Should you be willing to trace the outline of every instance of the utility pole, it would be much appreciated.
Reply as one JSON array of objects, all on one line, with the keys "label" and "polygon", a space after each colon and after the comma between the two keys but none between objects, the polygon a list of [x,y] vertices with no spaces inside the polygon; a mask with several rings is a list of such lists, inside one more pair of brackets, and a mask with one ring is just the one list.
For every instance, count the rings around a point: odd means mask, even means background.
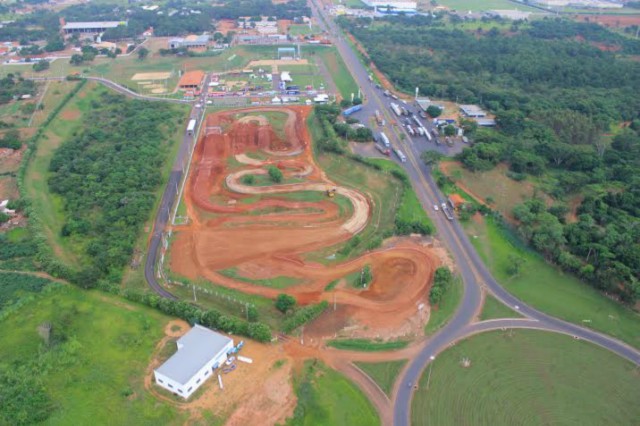
[{"label": "utility pole", "polygon": [[194,302],[197,302],[197,299],[196,295],[195,286],[193,283],[192,286],[193,292]]}]

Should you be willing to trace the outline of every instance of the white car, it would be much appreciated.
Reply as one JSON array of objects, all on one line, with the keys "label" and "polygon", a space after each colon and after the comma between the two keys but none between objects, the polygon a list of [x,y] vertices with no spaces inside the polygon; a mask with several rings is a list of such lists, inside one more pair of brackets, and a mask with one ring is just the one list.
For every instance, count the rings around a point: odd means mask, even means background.
[{"label": "white car", "polygon": [[201,108],[202,105],[201,104],[197,104],[196,103],[195,108]]},{"label": "white car", "polygon": [[207,103],[205,104],[209,105],[213,104],[213,101],[209,100],[205,102]]},{"label": "white car", "polygon": [[439,211],[439,208],[437,204],[436,203],[433,207],[435,211]]}]

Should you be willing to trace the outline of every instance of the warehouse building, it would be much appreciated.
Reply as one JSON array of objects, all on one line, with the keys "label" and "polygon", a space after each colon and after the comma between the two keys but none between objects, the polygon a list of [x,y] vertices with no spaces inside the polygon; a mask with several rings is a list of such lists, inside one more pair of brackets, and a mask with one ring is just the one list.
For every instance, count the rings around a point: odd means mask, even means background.
[{"label": "warehouse building", "polygon": [[197,324],[177,341],[177,352],[158,368],[154,372],[155,382],[165,389],[186,399],[194,393],[212,374],[213,370],[221,366],[227,359],[227,355],[234,347],[232,339]]},{"label": "warehouse building", "polygon": [[127,25],[127,21],[107,21],[85,22],[74,22],[66,23],[62,19],[62,29],[65,34],[80,33],[101,33],[109,29]]},{"label": "warehouse building", "polygon": [[476,105],[460,105],[459,107],[461,111],[466,117],[473,118],[482,118],[487,116],[487,113],[483,109]]},{"label": "warehouse building", "polygon": [[188,36],[184,38],[173,38],[169,40],[168,45],[170,49],[187,48],[207,48],[209,41],[209,35],[204,34],[199,36],[193,35]]}]

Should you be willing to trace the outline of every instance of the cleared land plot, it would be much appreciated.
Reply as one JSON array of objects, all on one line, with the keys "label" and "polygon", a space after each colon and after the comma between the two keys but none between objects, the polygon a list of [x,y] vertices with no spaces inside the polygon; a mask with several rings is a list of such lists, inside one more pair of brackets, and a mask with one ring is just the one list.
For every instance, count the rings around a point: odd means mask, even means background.
[{"label": "cleared land plot", "polygon": [[[47,291],[0,322],[0,338],[4,343],[0,348],[0,365],[29,365],[37,374],[53,404],[53,409],[47,425],[92,424],[129,425],[134,424],[184,424],[186,414],[156,400],[144,388],[144,375],[150,355],[163,334],[162,329],[169,319],[153,310],[126,302],[119,298],[96,292],[82,291],[72,287],[58,285],[51,291]],[[49,320],[60,336],[67,336],[64,340],[48,348],[44,347],[42,338],[37,334],[37,326]]]},{"label": "cleared land plot", "polygon": [[379,425],[380,421],[373,406],[366,397],[356,386],[343,376],[317,361],[308,361],[301,374],[294,378],[294,384],[298,400],[298,404],[294,413],[294,417],[287,421],[287,425],[306,426],[329,425],[371,426]]},{"label": "cleared land plot", "polygon": [[519,182],[512,179],[507,176],[508,167],[504,164],[500,164],[490,171],[486,172],[472,172],[465,168],[459,162],[442,162],[439,166],[440,170],[455,181],[456,185],[466,192],[474,198],[486,203],[488,198],[493,201],[489,204],[497,211],[506,216],[511,216],[512,212],[514,206],[523,202],[533,196],[535,192],[535,187],[531,182],[525,181]]},{"label": "cleared land plot", "polygon": [[374,363],[356,362],[355,365],[362,370],[374,380],[387,395],[390,396],[396,379],[404,366],[408,362],[405,360],[400,360],[398,361],[394,361]]},{"label": "cleared land plot", "polygon": [[[596,290],[545,262],[542,257],[518,244],[515,236],[500,228],[490,219],[468,221],[465,226],[473,245],[497,281],[518,298],[544,312],[571,322],[592,328],[620,339],[635,347],[640,347],[640,315],[614,301],[607,298]],[[515,254],[526,260],[518,277],[511,277],[507,272],[509,256]]]},{"label": "cleared land plot", "polygon": [[[635,424],[640,416],[638,397],[640,390],[639,374],[636,366],[604,349],[567,336],[528,330],[517,330],[512,334],[501,332],[484,333],[461,342],[439,355],[430,367],[425,370],[412,400],[411,425],[536,425],[540,424],[621,425]],[[465,358],[471,363],[467,368],[462,365]]]}]

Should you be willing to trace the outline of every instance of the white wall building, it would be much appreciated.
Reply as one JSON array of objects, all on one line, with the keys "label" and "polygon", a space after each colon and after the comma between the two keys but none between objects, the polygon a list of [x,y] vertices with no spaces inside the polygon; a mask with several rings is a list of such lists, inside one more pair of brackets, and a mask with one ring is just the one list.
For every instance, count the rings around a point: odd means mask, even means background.
[{"label": "white wall building", "polygon": [[155,380],[158,385],[186,399],[194,392],[211,376],[213,371],[224,363],[227,359],[227,355],[232,349],[234,345],[233,340],[202,326],[196,324],[193,328],[177,341],[178,351],[163,364],[154,371]]}]

